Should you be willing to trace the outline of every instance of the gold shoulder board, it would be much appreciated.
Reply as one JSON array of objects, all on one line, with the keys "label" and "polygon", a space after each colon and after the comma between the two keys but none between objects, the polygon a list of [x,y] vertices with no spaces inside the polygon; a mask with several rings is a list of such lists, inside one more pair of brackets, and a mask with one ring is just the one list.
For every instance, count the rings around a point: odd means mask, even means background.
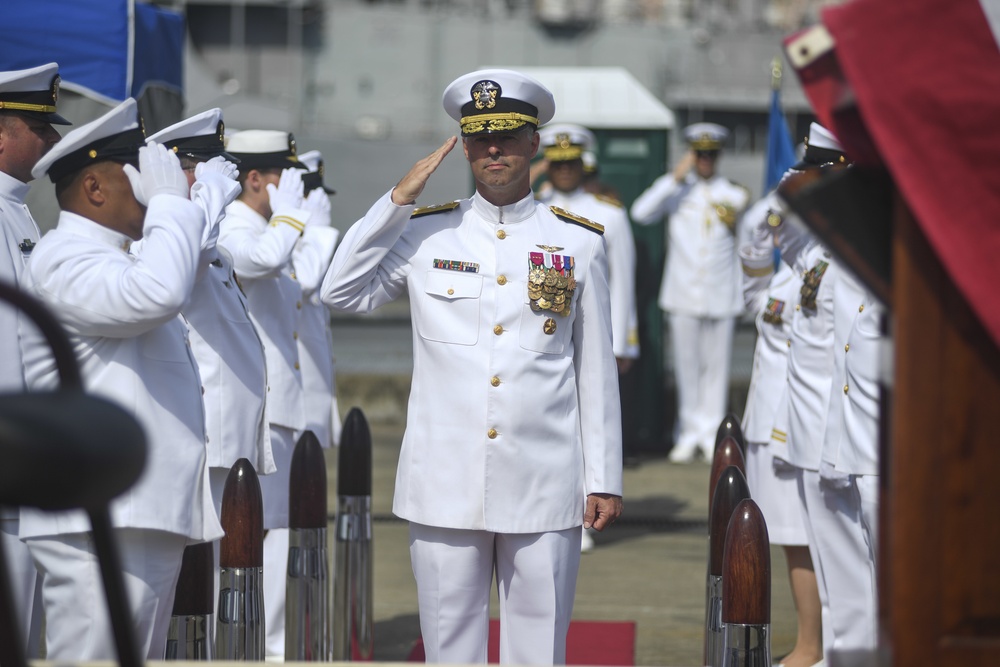
[{"label": "gold shoulder board", "polygon": [[615,206],[619,208],[624,208],[624,204],[614,197],[602,194],[594,194],[595,198],[605,203]]},{"label": "gold shoulder board", "polygon": [[748,187],[738,182],[730,180],[730,182],[735,186],[745,192],[746,197],[747,205],[749,205],[751,198],[752,193]]},{"label": "gold shoulder board", "polygon": [[559,218],[563,220],[586,228],[603,235],[604,231],[604,226],[600,224],[565,210],[556,206],[550,206],[551,212]]},{"label": "gold shoulder board", "polygon": [[415,218],[433,214],[445,211],[451,211],[459,206],[459,200],[447,203],[428,206],[418,207],[414,209],[410,217]]}]

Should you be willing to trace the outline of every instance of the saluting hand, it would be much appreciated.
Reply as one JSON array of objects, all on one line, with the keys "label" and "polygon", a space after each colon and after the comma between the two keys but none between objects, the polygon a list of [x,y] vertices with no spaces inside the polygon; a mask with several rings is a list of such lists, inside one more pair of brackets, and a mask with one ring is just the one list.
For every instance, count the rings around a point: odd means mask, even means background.
[{"label": "saluting hand", "polygon": [[673,172],[673,177],[677,182],[681,182],[691,170],[694,166],[696,159],[695,154],[693,150],[688,150],[677,164]]},{"label": "saluting hand", "polygon": [[398,206],[412,205],[424,188],[429,178],[445,157],[454,147],[459,139],[454,135],[447,140],[436,150],[428,156],[417,162],[399,182],[395,187],[391,195],[392,202]]},{"label": "saluting hand", "polygon": [[597,493],[588,495],[583,525],[585,529],[592,527],[598,531],[602,531],[616,520],[620,515],[623,509],[623,501],[622,497],[610,494]]}]

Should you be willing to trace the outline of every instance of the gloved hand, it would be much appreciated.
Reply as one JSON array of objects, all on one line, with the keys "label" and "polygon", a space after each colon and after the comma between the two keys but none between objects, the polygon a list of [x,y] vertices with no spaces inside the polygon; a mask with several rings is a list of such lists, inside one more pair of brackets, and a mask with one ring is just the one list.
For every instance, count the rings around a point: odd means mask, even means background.
[{"label": "gloved hand", "polygon": [[278,215],[287,215],[294,210],[303,208],[304,200],[304,189],[302,181],[302,171],[294,168],[288,168],[282,171],[278,185],[268,184],[266,187],[273,216]]},{"label": "gloved hand", "polygon": [[311,213],[308,221],[307,226],[312,227],[327,227],[331,225],[331,206],[329,196],[321,187],[313,190],[306,196],[303,208]]},{"label": "gloved hand", "polygon": [[769,223],[768,219],[773,212],[769,209],[768,213],[760,223],[753,227],[750,231],[750,241],[754,249],[761,252],[770,253],[774,247],[774,227]]},{"label": "gloved hand", "polygon": [[139,203],[146,207],[155,195],[168,194],[188,198],[189,190],[187,179],[176,155],[161,144],[154,142],[139,149],[139,170],[128,164],[124,165],[123,169],[130,182],[134,194]]},{"label": "gloved hand", "polygon": [[218,173],[232,180],[236,180],[238,176],[238,166],[221,156],[216,156],[205,162],[198,163],[195,168],[195,176],[196,180],[201,179],[205,174],[212,173]]},{"label": "gloved hand", "polygon": [[852,477],[850,474],[837,471],[832,464],[824,460],[825,461],[821,461],[819,472],[821,485],[836,490],[842,490],[847,488],[851,485]]}]

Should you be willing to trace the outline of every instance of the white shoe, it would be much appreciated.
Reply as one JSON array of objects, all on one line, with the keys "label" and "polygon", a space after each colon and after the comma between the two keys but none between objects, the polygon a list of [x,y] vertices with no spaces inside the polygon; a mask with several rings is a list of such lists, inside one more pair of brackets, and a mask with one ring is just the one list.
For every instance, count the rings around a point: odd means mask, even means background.
[{"label": "white shoe", "polygon": [[685,464],[690,464],[696,460],[697,452],[697,446],[681,449],[676,446],[669,452],[668,461],[672,463]]},{"label": "white shoe", "polygon": [[581,553],[586,553],[592,551],[595,547],[595,543],[591,535],[589,530],[583,529],[582,533],[581,546]]}]

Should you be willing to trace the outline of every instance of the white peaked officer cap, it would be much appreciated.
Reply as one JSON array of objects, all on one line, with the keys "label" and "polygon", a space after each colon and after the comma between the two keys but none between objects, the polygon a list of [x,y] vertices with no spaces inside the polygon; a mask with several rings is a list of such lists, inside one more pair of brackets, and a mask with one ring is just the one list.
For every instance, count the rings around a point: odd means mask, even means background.
[{"label": "white peaked officer cap", "polygon": [[57,63],[49,63],[41,66],[22,70],[0,72],[0,111],[12,111],[40,118],[51,124],[70,125],[72,124],[56,112],[60,81]]},{"label": "white peaked officer cap", "polygon": [[137,163],[139,149],[145,145],[145,134],[135,99],[129,98],[116,107],[97,119],[75,129],[68,134],[38,161],[32,171],[33,177],[37,179],[47,174],[52,182],[57,182],[66,176],[92,164],[110,160],[121,162]]},{"label": "white peaked officer cap", "polygon": [[841,145],[832,132],[814,121],[810,126],[809,136],[805,140],[805,151],[801,160],[791,168],[798,170],[813,168],[833,163],[842,164],[849,162]]},{"label": "white peaked officer cap", "polygon": [[544,157],[551,162],[566,161],[582,159],[583,153],[593,147],[596,139],[591,131],[579,125],[564,123],[558,123],[545,126],[539,130],[540,141],[543,151]]},{"label": "white peaked officer cap", "polygon": [[528,124],[536,128],[550,121],[555,111],[555,103],[552,94],[543,84],[531,77],[515,71],[503,69],[486,69],[463,75],[451,83],[444,92],[442,102],[447,113],[460,124],[462,137],[495,132],[512,132]]},{"label": "white peaked officer cap", "polygon": [[299,155],[299,161],[308,169],[308,173],[303,175],[304,190],[307,193],[317,188],[322,188],[327,194],[332,195],[337,192],[326,185],[324,181],[325,175],[325,163],[321,152],[317,150],[312,150]]},{"label": "white peaked officer cap", "polygon": [[292,167],[302,169],[307,167],[298,160],[296,142],[292,133],[283,131],[267,130],[244,130],[230,135],[226,143],[226,150],[240,161],[240,170],[244,173],[252,169],[282,169]]},{"label": "white peaked officer cap", "polygon": [[687,126],[684,130],[684,137],[691,149],[705,151],[720,151],[730,132],[724,127],[714,123],[701,122]]},{"label": "white peaked officer cap", "polygon": [[214,108],[178,122],[154,134],[147,139],[147,143],[158,142],[182,157],[187,157],[199,160],[207,160],[219,155],[238,164],[238,159],[225,151],[225,130],[221,109]]}]

